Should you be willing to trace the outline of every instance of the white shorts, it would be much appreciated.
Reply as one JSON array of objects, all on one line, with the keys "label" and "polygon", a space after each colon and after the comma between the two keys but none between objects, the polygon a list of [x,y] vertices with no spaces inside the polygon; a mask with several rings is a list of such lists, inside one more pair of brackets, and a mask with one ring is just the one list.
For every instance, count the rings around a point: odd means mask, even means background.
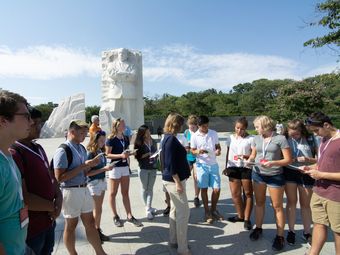
[{"label": "white shorts", "polygon": [[74,218],[78,217],[83,213],[87,213],[92,212],[93,208],[93,199],[87,187],[84,187],[80,188],[63,188],[62,191],[63,196],[62,209],[62,213],[64,217],[65,218]]},{"label": "white shorts", "polygon": [[87,186],[90,192],[91,196],[99,196],[104,192],[107,190],[107,184],[105,178],[101,179],[95,179],[88,182]]},{"label": "white shorts", "polygon": [[110,172],[109,170],[109,178],[112,179],[119,179],[123,176],[128,176],[130,175],[129,168],[128,166],[123,166],[125,167],[117,167],[113,168]]}]

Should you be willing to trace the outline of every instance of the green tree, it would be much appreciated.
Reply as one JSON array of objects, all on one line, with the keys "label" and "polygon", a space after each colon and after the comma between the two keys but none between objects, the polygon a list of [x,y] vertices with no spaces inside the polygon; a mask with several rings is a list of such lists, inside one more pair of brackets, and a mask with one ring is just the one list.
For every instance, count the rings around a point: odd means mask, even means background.
[{"label": "green tree", "polygon": [[313,26],[317,26],[315,25],[321,26],[326,28],[330,31],[323,36],[314,38],[309,40],[304,43],[304,46],[311,46],[315,48],[321,47],[325,45],[334,45],[338,47],[340,46],[340,0],[328,0],[322,3],[318,3],[316,7],[317,12],[321,13],[324,15],[318,22],[312,22],[308,25]]},{"label": "green tree", "polygon": [[47,121],[54,108],[58,106],[58,104],[54,104],[53,102],[49,102],[46,104],[40,104],[35,106],[33,106],[37,109],[42,112],[42,120],[43,122]]},{"label": "green tree", "polygon": [[88,124],[91,120],[91,116],[94,115],[99,115],[100,107],[100,106],[95,105],[93,106],[89,106],[85,107],[86,118],[86,122],[88,122]]}]

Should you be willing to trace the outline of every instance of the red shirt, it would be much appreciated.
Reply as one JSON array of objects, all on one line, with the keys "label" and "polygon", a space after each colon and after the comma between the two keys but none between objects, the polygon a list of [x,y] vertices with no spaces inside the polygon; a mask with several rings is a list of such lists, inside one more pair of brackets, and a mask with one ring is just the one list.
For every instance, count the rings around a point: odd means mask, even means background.
[{"label": "red shirt", "polygon": [[[11,152],[16,163],[21,173],[26,185],[27,191],[38,196],[50,201],[53,201],[55,197],[55,189],[48,167],[48,160],[46,155],[42,147],[35,143],[31,143],[30,149],[37,153],[36,154],[21,146],[17,145],[19,152],[17,150],[11,149]],[[53,223],[49,217],[48,212],[44,211],[29,211],[29,223],[28,227],[27,240],[33,238],[37,235],[51,227]],[[40,155],[41,157],[37,156]]]},{"label": "red shirt", "polygon": [[[318,171],[323,172],[340,173],[340,140],[339,138],[330,142],[325,150],[324,150],[328,140],[322,142],[320,146],[320,151],[323,152],[321,157],[318,163]],[[333,201],[340,202],[340,181],[330,180],[320,179],[322,180],[316,180],[314,190],[315,193],[322,197]]]}]

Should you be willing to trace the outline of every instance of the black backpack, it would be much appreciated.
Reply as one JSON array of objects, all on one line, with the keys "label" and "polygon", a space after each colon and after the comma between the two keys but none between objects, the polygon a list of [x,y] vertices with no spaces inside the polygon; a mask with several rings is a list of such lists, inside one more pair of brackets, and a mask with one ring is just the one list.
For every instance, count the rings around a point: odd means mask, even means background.
[{"label": "black backpack", "polygon": [[[68,166],[67,168],[69,168],[72,163],[73,159],[73,154],[71,148],[67,145],[63,143],[64,144],[60,144],[58,148],[61,148],[65,150],[67,156]],[[53,157],[51,161],[50,160],[50,165],[49,170],[53,172],[54,172],[54,168]]]},{"label": "black backpack", "polygon": [[310,135],[306,138],[308,139],[306,139],[312,153],[312,156],[315,157],[316,153],[316,148],[317,144],[316,146],[315,136],[314,135]]}]

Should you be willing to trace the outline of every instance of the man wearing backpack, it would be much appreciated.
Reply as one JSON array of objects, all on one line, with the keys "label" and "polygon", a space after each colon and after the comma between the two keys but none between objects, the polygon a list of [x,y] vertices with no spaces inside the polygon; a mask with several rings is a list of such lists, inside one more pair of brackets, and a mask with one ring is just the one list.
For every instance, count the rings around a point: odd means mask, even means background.
[{"label": "man wearing backpack", "polygon": [[29,247],[33,250],[36,255],[45,254],[52,254],[54,243],[55,218],[59,216],[62,203],[62,195],[54,175],[49,172],[49,166],[47,157],[43,148],[33,140],[39,138],[41,129],[41,121],[42,113],[34,108],[29,108],[29,112],[31,116],[32,122],[29,135],[25,138],[18,141],[11,146],[11,152],[16,163],[21,173],[23,180],[23,192],[25,204],[28,204],[29,218],[28,232],[26,242]]},{"label": "man wearing backpack", "polygon": [[[98,156],[91,160],[86,160],[87,156],[86,149],[81,144],[84,140],[88,132],[89,126],[87,123],[81,120],[73,120],[70,124],[68,134],[68,139],[64,143],[64,148],[59,146],[53,158],[53,167],[57,181],[61,183],[63,198],[62,212],[65,219],[65,226],[63,238],[66,248],[70,254],[77,254],[75,247],[75,229],[77,225],[79,216],[80,216],[86,231],[87,238],[97,254],[105,254],[97,231],[95,227],[94,220],[92,212],[93,208],[93,200],[86,186],[87,184],[86,172],[90,170],[93,167],[99,164],[100,160]],[[68,147],[72,150],[72,161],[69,165],[66,148]]]}]

